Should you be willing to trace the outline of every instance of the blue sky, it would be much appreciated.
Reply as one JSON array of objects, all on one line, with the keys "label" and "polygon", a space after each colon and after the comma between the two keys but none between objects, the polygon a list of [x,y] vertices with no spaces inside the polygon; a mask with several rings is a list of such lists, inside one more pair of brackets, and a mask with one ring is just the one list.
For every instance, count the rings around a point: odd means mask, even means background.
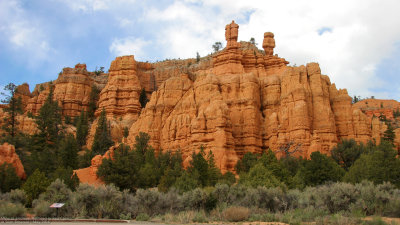
[{"label": "blue sky", "polygon": [[239,40],[248,40],[253,36],[257,43],[262,43],[263,33],[269,30],[275,34],[276,44],[275,52],[289,61],[291,65],[299,65],[311,62],[319,62],[322,70],[338,88],[347,88],[350,95],[371,96],[400,100],[400,81],[398,77],[400,73],[400,21],[398,15],[400,2],[396,0],[381,1],[377,0],[330,1],[310,0],[305,1],[293,0],[274,1],[258,0],[233,1],[229,0],[144,0],[75,0],[71,1],[51,0],[0,0],[0,87],[12,82],[16,84],[27,82],[33,88],[35,84],[56,79],[63,67],[72,67],[78,63],[86,63],[90,71],[103,65],[107,70],[111,62],[116,56],[132,54],[140,61],[154,61],[169,58],[180,58],[195,57],[197,51],[204,56],[212,51],[211,45],[218,40],[224,43],[224,26],[234,19],[239,25]]}]

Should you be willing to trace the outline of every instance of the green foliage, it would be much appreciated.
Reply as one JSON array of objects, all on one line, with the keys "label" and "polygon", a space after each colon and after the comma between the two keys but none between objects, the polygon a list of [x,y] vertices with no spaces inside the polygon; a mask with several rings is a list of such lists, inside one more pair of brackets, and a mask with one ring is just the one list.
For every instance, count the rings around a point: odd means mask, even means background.
[{"label": "green foliage", "polygon": [[49,185],[50,183],[44,173],[40,172],[40,170],[36,169],[33,174],[31,174],[23,185],[22,188],[26,194],[27,196],[27,205],[31,205],[33,200],[38,198],[40,194],[44,192]]},{"label": "green foliage", "polygon": [[61,111],[58,105],[57,101],[53,101],[53,86],[50,86],[50,90],[46,100],[40,109],[38,116],[35,117],[35,121],[37,125],[39,132],[38,136],[43,138],[45,142],[49,142],[54,143],[58,140],[59,136],[60,127],[62,123],[61,116]]},{"label": "green foliage", "polygon": [[81,111],[80,115],[78,118],[76,125],[76,139],[77,143],[79,146],[80,147],[84,146],[86,143],[86,138],[88,134],[89,130],[89,127],[87,115],[84,111]]},{"label": "green foliage", "polygon": [[126,146],[122,144],[114,151],[113,159],[103,159],[103,161],[99,168],[98,167],[97,175],[108,184],[112,183],[121,189],[126,189],[135,190],[137,182],[138,176],[138,172],[133,163],[134,159],[134,153],[130,150],[129,146]]},{"label": "green foliage", "polygon": [[2,200],[0,200],[0,218],[19,218],[24,216],[26,211],[23,205],[17,203],[13,203]]},{"label": "green foliage", "polygon": [[192,159],[187,169],[189,175],[193,177],[191,178],[196,178],[200,187],[210,186],[214,186],[218,181],[221,176],[221,174],[218,168],[216,168],[214,158],[212,151],[209,151],[207,157],[204,151],[204,149],[201,145],[199,153],[198,151],[198,153],[193,152],[192,157]]},{"label": "green foliage", "polygon": [[23,112],[21,98],[15,96],[17,88],[16,84],[10,83],[4,87],[5,92],[6,91],[10,93],[8,94],[1,93],[5,98],[6,99],[0,101],[5,104],[6,104],[6,107],[2,110],[7,113],[3,120],[3,124],[2,128],[6,133],[8,135],[11,137],[11,143],[14,144],[14,139],[17,134],[18,134],[17,125],[18,125],[17,116]]},{"label": "green foliage", "polygon": [[398,108],[395,110],[393,110],[393,117],[396,118],[400,117],[400,109]]},{"label": "green foliage", "polygon": [[129,128],[128,127],[124,127],[123,135],[125,139],[126,138],[127,138],[129,134]]},{"label": "green foliage", "polygon": [[103,109],[98,120],[97,126],[93,142],[92,148],[92,152],[96,155],[98,154],[102,155],[114,144],[111,138],[109,125],[107,121],[105,109],[104,111],[104,107]]},{"label": "green foliage", "polygon": [[222,43],[220,42],[214,42],[216,43],[212,45],[212,47],[214,51],[214,52],[218,52],[221,48],[222,50]]},{"label": "green foliage", "polygon": [[88,109],[87,116],[90,121],[93,121],[95,117],[94,118],[94,114],[97,108],[97,104],[99,97],[100,90],[94,85],[92,85],[91,90],[91,92],[89,98]]},{"label": "green foliage", "polygon": [[200,55],[197,51],[196,53],[196,61],[197,63],[200,62]]},{"label": "green foliage", "polygon": [[4,164],[0,165],[0,192],[8,192],[14,189],[16,189],[20,187],[22,183],[21,179],[17,176],[16,171],[13,165],[8,163],[2,163]]},{"label": "green foliage", "polygon": [[98,76],[104,73],[104,67],[100,67],[100,69],[96,69],[98,68],[96,67],[94,72],[96,76]]},{"label": "green foliage", "polygon": [[382,140],[390,143],[394,146],[394,142],[395,136],[394,130],[391,124],[389,123],[387,123],[387,128],[383,135]]},{"label": "green foliage", "polygon": [[178,178],[177,178],[175,183],[174,186],[181,192],[186,192],[194,189],[199,186],[200,186],[198,179],[198,175],[196,174],[190,174],[186,171],[183,171],[182,175]]},{"label": "green foliage", "polygon": [[311,155],[311,159],[304,162],[304,167],[299,171],[303,181],[306,186],[313,186],[323,184],[326,182],[331,181],[335,182],[340,181],[344,174],[344,169],[339,166],[333,159],[319,152],[313,152]]},{"label": "green foliage", "polygon": [[147,97],[145,89],[143,88],[140,93],[139,100],[140,103],[142,108],[145,108],[146,105],[149,100]]},{"label": "green foliage", "polygon": [[136,218],[136,221],[148,221],[150,219],[149,215],[148,215],[145,213],[139,213]]},{"label": "green foliage", "polygon": [[72,134],[68,134],[62,139],[58,145],[58,165],[66,168],[69,167],[73,169],[77,169],[78,167],[78,154],[79,148],[75,138]]},{"label": "green foliage", "polygon": [[64,184],[68,186],[69,189],[73,190],[77,189],[76,188],[79,184],[79,179],[75,173],[74,173],[72,168],[70,167],[66,167],[66,168],[59,166],[51,175],[52,180],[57,180],[57,179],[61,180]]},{"label": "green foliage", "polygon": [[371,152],[364,154],[356,161],[352,167],[350,167],[349,172],[345,175],[344,180],[348,182],[354,183],[358,183],[364,180],[368,180],[378,184],[385,182],[390,182],[394,184],[398,187],[400,187],[400,161],[397,157],[397,151],[393,149],[392,143],[387,142],[383,142],[378,146]]},{"label": "green foliage", "polygon": [[255,166],[250,169],[249,173],[240,175],[239,184],[242,184],[246,186],[253,187],[263,186],[266,187],[273,187],[280,186],[281,184],[279,180],[274,176],[272,171],[267,168],[261,163],[257,163]]},{"label": "green foliage", "polygon": [[89,150],[86,148],[85,147],[84,154],[78,156],[78,168],[85,168],[90,166],[91,165],[91,161],[95,154],[94,152]]},{"label": "green foliage", "polygon": [[243,158],[238,161],[235,167],[235,169],[238,174],[242,173],[246,173],[249,172],[250,168],[256,164],[257,160],[257,155],[253,153],[249,152],[246,152],[243,157]]},{"label": "green foliage", "polygon": [[353,139],[349,139],[351,140],[342,140],[338,145],[333,148],[331,152],[331,156],[336,162],[338,164],[347,171],[361,155],[365,150],[367,148],[361,143],[362,144],[357,144],[357,142]]}]

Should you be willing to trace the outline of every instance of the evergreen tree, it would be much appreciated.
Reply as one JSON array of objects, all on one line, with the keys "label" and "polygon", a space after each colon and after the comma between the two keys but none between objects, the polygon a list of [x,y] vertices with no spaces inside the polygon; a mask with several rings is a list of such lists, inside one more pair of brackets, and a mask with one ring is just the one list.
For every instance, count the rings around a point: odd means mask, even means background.
[{"label": "evergreen tree", "polygon": [[390,123],[387,123],[387,128],[385,132],[384,133],[384,137],[383,135],[382,140],[390,143],[393,145],[394,145],[395,134],[392,126]]},{"label": "evergreen tree", "polygon": [[238,174],[243,173],[247,173],[250,169],[250,168],[256,164],[257,160],[257,155],[253,153],[249,152],[246,152],[243,157],[243,158],[238,161],[235,167],[235,169]]},{"label": "evergreen tree", "polygon": [[222,43],[220,42],[214,42],[216,43],[212,45],[212,47],[214,51],[214,52],[218,52],[221,48],[222,50]]},{"label": "evergreen tree", "polygon": [[198,177],[198,182],[201,187],[206,187],[209,183],[209,175],[210,177],[209,170],[209,166],[207,160],[205,159],[205,155],[204,148],[202,145],[199,152],[197,153],[193,152],[192,157],[192,159],[187,169],[189,174],[193,176],[194,177]]},{"label": "evergreen tree", "polygon": [[98,120],[98,122],[94,138],[92,147],[92,151],[95,155],[98,154],[102,155],[114,144],[112,140],[111,139],[110,131],[108,125],[106,115],[104,108],[103,109]]},{"label": "evergreen tree", "polygon": [[360,158],[352,165],[344,178],[344,181],[354,183],[358,183],[364,180],[369,180],[377,184],[385,182],[390,182],[394,184],[398,187],[400,187],[400,160],[397,156],[397,151],[393,149],[393,145],[389,142],[384,141],[372,151],[367,153],[362,154]]},{"label": "evergreen tree", "polygon": [[142,108],[145,108],[146,105],[149,100],[148,100],[145,89],[143,88],[140,93],[139,100],[140,103]]},{"label": "evergreen tree", "polygon": [[339,166],[333,159],[317,151],[311,154],[311,159],[304,162],[304,167],[299,171],[304,182],[304,185],[309,186],[314,186],[323,184],[328,181],[334,181],[332,182],[340,181],[344,174],[344,169]]},{"label": "evergreen tree", "polygon": [[87,115],[84,111],[81,111],[79,118],[76,125],[76,139],[77,143],[79,146],[80,147],[84,146],[86,143],[86,138],[88,134],[89,130],[89,127]]},{"label": "evergreen tree", "polygon": [[129,146],[124,146],[126,145],[122,144],[114,151],[113,159],[109,158],[103,159],[102,164],[98,167],[97,175],[107,184],[113,184],[118,187],[122,190],[126,189],[130,189],[132,191],[136,190],[138,186],[138,171],[133,162],[134,160],[134,152],[130,150]]},{"label": "evergreen tree", "polygon": [[361,155],[364,152],[365,148],[363,144],[357,144],[357,142],[353,139],[349,139],[351,140],[344,140],[332,149],[331,154],[332,158],[336,161],[336,163],[340,165],[347,171]]},{"label": "evergreen tree", "polygon": [[49,186],[50,182],[47,178],[44,173],[40,172],[40,170],[36,169],[28,178],[24,184],[23,184],[22,188],[26,194],[27,195],[27,199],[28,205],[31,205],[33,200],[38,198],[40,194],[44,192],[48,186]]},{"label": "evergreen tree", "polygon": [[138,132],[140,133],[135,137],[135,141],[134,150],[141,154],[143,156],[145,156],[145,154],[149,147],[148,143],[150,139],[150,136],[146,133],[142,132]]},{"label": "evergreen tree", "polygon": [[247,174],[242,173],[244,174],[240,175],[239,184],[244,184],[242,185],[253,187],[255,188],[259,186],[263,186],[268,188],[282,185],[282,183],[276,178],[272,172],[261,163],[257,163],[254,167],[253,166]]},{"label": "evergreen tree", "polygon": [[58,146],[58,153],[59,161],[58,165],[67,168],[69,167],[73,169],[77,169],[78,167],[78,154],[79,148],[73,135],[69,133],[66,137],[61,140]]},{"label": "evergreen tree", "polygon": [[16,171],[13,165],[8,163],[2,163],[4,164],[0,165],[0,194],[1,192],[3,193],[8,192],[14,189],[18,189],[20,187],[22,183],[21,179],[17,176]]},{"label": "evergreen tree", "polygon": [[128,127],[124,127],[123,135],[125,139],[126,138],[127,138],[129,134],[129,128]]},{"label": "evergreen tree", "polygon": [[53,172],[51,176],[52,180],[56,180],[58,179],[64,182],[64,184],[68,186],[68,188],[74,191],[78,186],[79,184],[79,179],[75,173],[74,173],[72,168],[70,167],[65,168],[61,166],[60,166]]},{"label": "evergreen tree", "polygon": [[197,51],[196,53],[196,61],[197,63],[200,62],[200,55]]},{"label": "evergreen tree", "polygon": [[97,102],[99,98],[99,96],[100,90],[94,85],[92,85],[91,90],[91,92],[89,98],[88,109],[87,116],[90,121],[93,121],[94,119],[94,114],[97,108]]},{"label": "evergreen tree", "polygon": [[5,108],[3,108],[3,111],[7,113],[7,115],[4,119],[2,128],[7,134],[10,138],[7,141],[13,144],[15,144],[15,137],[18,133],[17,126],[18,125],[17,116],[23,112],[21,99],[19,96],[18,99],[15,95],[17,88],[16,84],[10,83],[4,87],[4,90],[9,92],[9,94],[6,94],[2,93],[3,96],[5,96],[5,99],[0,101],[3,103],[7,104]]},{"label": "evergreen tree", "polygon": [[39,115],[35,117],[35,121],[37,125],[39,132],[39,136],[43,138],[46,142],[50,142],[54,143],[58,140],[60,128],[62,121],[60,112],[61,112],[57,102],[53,100],[53,86],[51,85],[49,86],[50,90],[45,102],[39,111]]}]

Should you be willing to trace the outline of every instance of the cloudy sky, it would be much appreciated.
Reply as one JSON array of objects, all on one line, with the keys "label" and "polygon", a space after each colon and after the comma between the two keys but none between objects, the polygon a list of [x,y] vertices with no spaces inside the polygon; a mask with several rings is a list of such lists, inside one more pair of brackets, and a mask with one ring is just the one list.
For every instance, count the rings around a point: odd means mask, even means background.
[{"label": "cloudy sky", "polygon": [[195,57],[197,51],[204,56],[212,51],[211,45],[217,41],[224,42],[224,26],[232,20],[239,24],[239,40],[248,40],[253,36],[261,49],[263,32],[270,31],[275,34],[276,45],[275,52],[289,61],[291,65],[299,65],[318,61],[324,74],[328,75],[338,88],[347,88],[350,95],[370,96],[400,100],[400,18],[399,14],[400,0],[336,0],[332,1],[310,0],[303,1],[297,0],[242,0],[97,0],[0,0],[0,87],[10,82],[17,84],[28,82],[32,88],[38,83],[56,79],[63,67],[72,67],[78,63],[86,63],[90,71],[103,65],[107,70],[111,62],[116,56],[133,54],[137,60],[150,62],[163,59]]}]

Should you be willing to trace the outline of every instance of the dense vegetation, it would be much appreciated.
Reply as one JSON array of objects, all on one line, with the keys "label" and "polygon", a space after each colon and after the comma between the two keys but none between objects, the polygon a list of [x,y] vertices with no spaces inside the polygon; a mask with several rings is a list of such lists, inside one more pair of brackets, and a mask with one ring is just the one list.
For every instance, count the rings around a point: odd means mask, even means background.
[{"label": "dense vegetation", "polygon": [[[133,146],[121,144],[115,149],[113,159],[104,159],[96,174],[108,185],[97,188],[80,184],[72,169],[87,167],[95,154],[103,154],[114,144],[110,138],[110,127],[103,109],[98,119],[93,121],[93,117],[96,104],[87,112],[82,111],[78,118],[63,118],[57,102],[53,100],[53,91],[50,83],[48,97],[37,115],[32,115],[40,130],[35,135],[26,135],[17,129],[15,118],[21,112],[20,101],[15,96],[15,87],[9,86],[8,106],[1,141],[14,144],[24,166],[27,176],[27,180],[21,180],[9,164],[0,165],[0,194],[0,212],[0,216],[10,217],[23,216],[27,207],[32,207],[36,215],[42,217],[55,216],[55,211],[49,208],[50,203],[63,202],[67,203],[61,212],[63,217],[112,218],[135,218],[142,221],[152,218],[175,222],[205,222],[209,220],[224,220],[231,221],[250,220],[296,222],[323,220],[329,215],[336,214],[347,223],[353,223],[349,217],[373,215],[400,217],[400,160],[393,144],[394,137],[390,125],[379,146],[373,142],[359,144],[353,140],[344,140],[332,149],[332,157],[316,152],[312,153],[309,159],[292,157],[293,152],[285,151],[285,156],[278,158],[270,149],[259,154],[247,153],[235,165],[236,176],[230,172],[222,174],[216,165],[213,153],[205,148],[193,149],[192,155],[186,160],[184,169],[182,156],[179,150],[156,153],[149,144],[150,136],[145,133],[139,133]],[[92,149],[86,149],[86,139],[91,123],[97,124]],[[65,126],[76,126],[76,136],[66,133]],[[97,98],[98,92],[94,87],[93,102]],[[124,131],[124,137],[129,134],[127,127]]]}]

